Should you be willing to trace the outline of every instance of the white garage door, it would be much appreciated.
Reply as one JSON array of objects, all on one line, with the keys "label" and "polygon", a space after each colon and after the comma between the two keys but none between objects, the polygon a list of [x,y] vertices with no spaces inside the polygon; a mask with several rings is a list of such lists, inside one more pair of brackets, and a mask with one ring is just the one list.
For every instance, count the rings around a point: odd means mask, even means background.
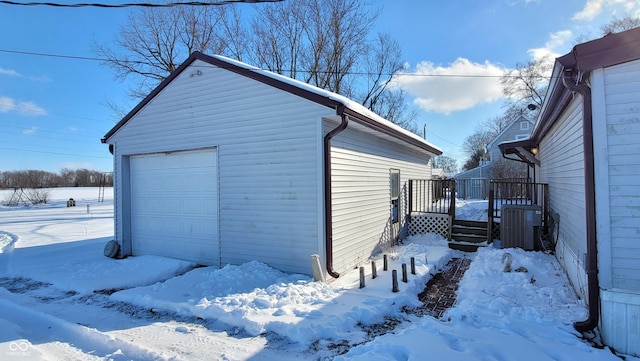
[{"label": "white garage door", "polygon": [[134,156],[130,157],[131,201],[131,219],[132,251],[133,255],[158,255],[188,260],[201,264],[219,266],[218,211],[217,172],[217,161],[216,148],[207,150],[189,151]]}]

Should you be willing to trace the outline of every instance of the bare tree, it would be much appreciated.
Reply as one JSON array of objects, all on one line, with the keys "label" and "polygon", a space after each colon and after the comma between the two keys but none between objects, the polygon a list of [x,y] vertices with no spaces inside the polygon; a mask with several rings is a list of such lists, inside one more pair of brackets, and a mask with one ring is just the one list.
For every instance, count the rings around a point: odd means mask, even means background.
[{"label": "bare tree", "polygon": [[254,52],[251,58],[256,66],[306,82],[324,89],[348,96],[352,96],[354,73],[369,47],[368,37],[378,13],[371,12],[362,0],[292,0],[262,6],[252,23],[252,42]]},{"label": "bare tree", "polygon": [[487,120],[483,123],[483,129],[491,133],[493,137],[497,136],[499,134],[510,125],[514,118],[508,117],[507,113],[502,115],[493,117]]},{"label": "bare tree", "polygon": [[620,18],[614,17],[610,22],[606,24],[601,27],[601,32],[603,36],[609,34],[613,33],[617,33],[636,28],[640,27],[640,17],[633,17],[629,15],[625,15],[624,17]]},{"label": "bare tree", "polygon": [[112,186],[113,182],[112,175],[101,172],[84,169],[72,170],[64,168],[58,174],[52,172],[37,170],[5,171],[0,173],[0,189],[25,188],[31,189],[61,187],[78,187],[97,186],[101,185],[108,186]]},{"label": "bare tree", "polygon": [[441,155],[434,158],[434,162],[433,164],[434,168],[442,168],[446,174],[456,173],[458,169],[457,163],[456,159],[450,157],[445,155]]},{"label": "bare tree", "polygon": [[129,76],[136,76],[139,80],[137,88],[132,90],[132,97],[144,97],[148,92],[173,71],[194,51],[222,54],[231,49],[228,35],[238,24],[234,5],[225,6],[185,6],[154,8],[140,8],[130,13],[127,22],[120,30],[120,35],[116,40],[117,48],[112,48],[98,44],[93,45],[95,52],[107,61],[104,62],[114,70],[117,78],[123,79]]},{"label": "bare tree", "polygon": [[467,156],[472,157],[476,156],[480,158],[486,156],[486,148],[488,144],[492,141],[495,136],[491,131],[484,129],[478,129],[472,134],[466,137],[462,145],[463,150]]},{"label": "bare tree", "polygon": [[252,47],[255,51],[247,55],[250,62],[257,66],[267,70],[299,80],[297,71],[301,68],[300,64],[302,55],[307,51],[308,44],[303,37],[303,30],[306,25],[307,4],[299,1],[289,1],[281,4],[269,4],[261,8],[252,22],[251,28],[253,35],[250,40]]},{"label": "bare tree", "polygon": [[133,76],[139,78],[138,87],[131,93],[135,97],[142,97],[167,76],[193,51],[198,51],[228,56],[354,99],[387,119],[415,132],[417,114],[408,110],[405,91],[393,84],[393,75],[403,68],[400,45],[387,34],[372,37],[371,32],[379,11],[370,7],[364,0],[291,0],[283,2],[262,4],[247,29],[243,28],[239,11],[235,6],[197,7],[189,6],[143,9],[130,14],[128,22],[121,30],[115,48],[96,46],[96,51],[114,69],[118,79]]},{"label": "bare tree", "polygon": [[530,116],[535,118],[542,105],[549,82],[549,78],[553,67],[554,61],[548,54],[547,56],[532,60],[525,64],[518,64],[515,69],[504,74],[500,80],[502,87],[502,91],[506,98],[506,106],[505,117],[512,118],[518,114],[522,114],[531,110]]},{"label": "bare tree", "polygon": [[463,172],[465,170],[469,170],[479,166],[481,163],[481,161],[485,159],[486,155],[486,153],[484,149],[477,148],[469,157],[469,158],[465,163],[462,168]]},{"label": "bare tree", "polygon": [[366,75],[365,84],[359,88],[364,91],[362,95],[355,95],[364,106],[385,118],[415,133],[418,131],[416,123],[417,115],[416,111],[409,111],[406,101],[406,93],[394,80],[393,75],[404,69],[400,44],[387,33],[380,33],[375,41],[370,44],[370,48],[364,60],[364,71]]},{"label": "bare tree", "polygon": [[398,42],[386,34],[379,34],[371,40],[370,33],[379,11],[370,9],[362,0],[294,0],[281,3],[265,5],[253,20],[251,44],[255,52],[249,57],[255,65],[277,73],[285,75],[340,94],[356,100],[374,112],[406,129],[416,132],[417,113],[408,110],[405,93],[397,84],[393,84],[393,74],[403,69],[402,53]]},{"label": "bare tree", "polygon": [[494,179],[520,179],[527,178],[527,165],[521,162],[509,160],[503,158],[499,158],[501,159],[492,160],[490,169],[491,173],[491,177]]}]

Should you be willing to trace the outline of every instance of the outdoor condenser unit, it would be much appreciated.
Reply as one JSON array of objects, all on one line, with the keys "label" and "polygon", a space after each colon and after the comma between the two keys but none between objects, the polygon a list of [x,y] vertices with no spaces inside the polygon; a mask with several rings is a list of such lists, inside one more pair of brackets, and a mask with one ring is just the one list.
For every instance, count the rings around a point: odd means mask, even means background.
[{"label": "outdoor condenser unit", "polygon": [[501,222],[500,226],[501,244],[501,248],[521,248],[525,250],[534,250],[535,246],[535,241],[542,223],[542,210],[540,206],[536,205],[502,205],[501,210]]}]

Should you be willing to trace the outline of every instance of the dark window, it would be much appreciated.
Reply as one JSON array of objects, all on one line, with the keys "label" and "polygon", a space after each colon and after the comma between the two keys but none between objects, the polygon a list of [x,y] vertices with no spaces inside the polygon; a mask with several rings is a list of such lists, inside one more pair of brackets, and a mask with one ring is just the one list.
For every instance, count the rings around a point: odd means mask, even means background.
[{"label": "dark window", "polygon": [[390,184],[391,206],[391,220],[393,224],[399,222],[399,206],[400,184],[400,171],[391,169],[390,174]]}]

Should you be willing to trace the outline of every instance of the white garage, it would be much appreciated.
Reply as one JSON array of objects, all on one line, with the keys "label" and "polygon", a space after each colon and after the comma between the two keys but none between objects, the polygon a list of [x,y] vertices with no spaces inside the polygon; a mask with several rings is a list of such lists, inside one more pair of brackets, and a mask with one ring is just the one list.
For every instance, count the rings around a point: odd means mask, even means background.
[{"label": "white garage", "polygon": [[202,150],[136,155],[130,157],[131,215],[132,224],[131,231],[132,255],[158,255],[171,257],[180,254],[182,258],[202,264],[219,266],[220,258],[218,228],[217,153],[215,148]]},{"label": "white garage", "polygon": [[[120,246],[118,257],[137,255],[161,255],[213,266],[236,265],[256,260],[285,272],[316,274],[319,258],[322,276],[338,277],[339,273],[353,269],[381,247],[395,243],[399,226],[406,223],[404,201],[390,197],[390,178],[392,174],[404,190],[410,179],[431,178],[431,158],[442,152],[419,136],[382,118],[355,102],[336,94],[220,56],[209,56],[195,52],[101,139],[114,154],[114,198],[115,206],[114,239]],[[391,204],[401,211],[392,217]]]}]

